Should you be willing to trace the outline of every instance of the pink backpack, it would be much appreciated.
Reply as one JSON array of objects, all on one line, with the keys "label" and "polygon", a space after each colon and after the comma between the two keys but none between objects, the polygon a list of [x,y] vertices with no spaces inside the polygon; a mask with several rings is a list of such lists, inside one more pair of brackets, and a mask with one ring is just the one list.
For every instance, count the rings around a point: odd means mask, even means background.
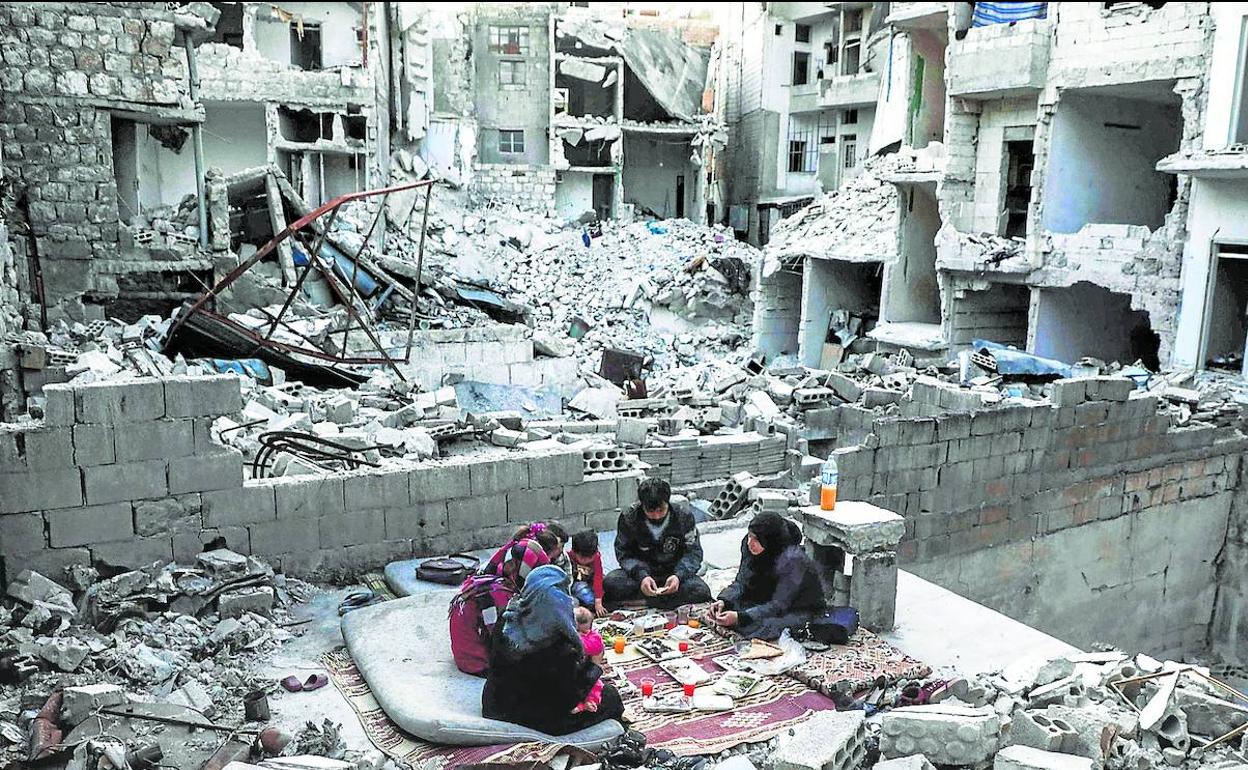
[{"label": "pink backpack", "polygon": [[462,672],[477,676],[484,676],[488,670],[491,633],[499,614],[499,607],[505,607],[512,594],[503,584],[502,579],[494,575],[472,575],[465,580],[459,592],[452,600],[449,612],[449,626],[451,650],[455,664]]}]

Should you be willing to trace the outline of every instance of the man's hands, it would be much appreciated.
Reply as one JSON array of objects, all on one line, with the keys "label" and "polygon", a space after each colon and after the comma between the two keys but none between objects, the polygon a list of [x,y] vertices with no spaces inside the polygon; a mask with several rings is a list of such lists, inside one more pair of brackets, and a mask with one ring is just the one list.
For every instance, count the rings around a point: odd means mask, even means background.
[{"label": "man's hands", "polygon": [[679,589],[680,581],[676,575],[672,575],[666,579],[661,587],[650,575],[643,579],[640,584],[640,590],[643,595],[647,597],[651,597],[673,593]]},{"label": "man's hands", "polygon": [[595,602],[594,611],[597,617],[605,617],[609,614],[603,603],[602,599],[596,599]]},{"label": "man's hands", "polygon": [[724,602],[721,600],[713,603],[708,609],[707,616],[710,621],[718,625],[725,627],[735,627],[739,622],[739,616],[737,611],[724,611]]}]

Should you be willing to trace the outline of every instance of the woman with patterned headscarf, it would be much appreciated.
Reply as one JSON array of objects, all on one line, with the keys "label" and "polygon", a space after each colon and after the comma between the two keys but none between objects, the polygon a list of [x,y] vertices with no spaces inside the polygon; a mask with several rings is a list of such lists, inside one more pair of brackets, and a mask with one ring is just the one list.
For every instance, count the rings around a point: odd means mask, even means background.
[{"label": "woman with patterned headscarf", "polygon": [[826,603],[814,564],[801,548],[802,535],[796,524],[774,512],[757,514],[749,525],[741,547],[741,561],[735,581],[722,592],[710,611],[710,619],[719,625],[732,628],[747,638],[777,639],[785,629],[799,627],[824,611]]},{"label": "woman with patterned headscarf", "polygon": [[550,563],[546,550],[537,539],[522,539],[512,543],[505,549],[496,571],[471,575],[465,580],[458,593],[452,600],[449,612],[449,629],[452,654],[458,668],[466,673],[483,676],[488,666],[489,649],[493,630],[499,617],[512,599],[520,593],[529,575],[536,569]]},{"label": "woman with patterned headscarf", "polygon": [[487,679],[482,695],[482,714],[486,717],[520,724],[551,735],[565,735],[609,719],[619,719],[624,711],[618,692],[612,685],[601,682],[602,669],[586,656],[574,619],[574,601],[566,589],[567,574],[553,564],[531,570],[519,595],[511,600],[494,630]]}]

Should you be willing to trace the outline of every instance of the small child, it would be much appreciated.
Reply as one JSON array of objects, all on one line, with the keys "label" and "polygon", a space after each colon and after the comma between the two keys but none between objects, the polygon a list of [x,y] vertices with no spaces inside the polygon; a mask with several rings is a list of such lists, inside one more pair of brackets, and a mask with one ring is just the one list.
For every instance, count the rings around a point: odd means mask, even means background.
[{"label": "small child", "polygon": [[593,629],[593,615],[587,608],[578,606],[573,613],[584,650],[593,662],[601,666],[604,662],[605,652],[605,647],[602,639],[598,632]]},{"label": "small child", "polygon": [[603,567],[596,533],[591,530],[582,530],[571,537],[571,548],[568,553],[572,579],[571,594],[582,606],[593,609],[597,617],[604,617],[607,613],[603,603]]}]

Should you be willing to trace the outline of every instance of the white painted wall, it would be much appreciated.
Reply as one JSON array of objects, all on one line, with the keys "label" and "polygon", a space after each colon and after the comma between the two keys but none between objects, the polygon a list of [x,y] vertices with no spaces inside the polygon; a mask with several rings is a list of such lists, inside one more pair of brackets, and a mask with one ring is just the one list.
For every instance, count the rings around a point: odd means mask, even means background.
[{"label": "white painted wall", "polygon": [[878,263],[856,263],[807,257],[805,262],[799,347],[801,361],[805,366],[818,367],[831,313],[834,309],[846,309],[856,312],[879,312],[880,297],[875,290],[879,283],[871,278],[879,267]]},{"label": "white painted wall", "polygon": [[1211,4],[1210,11],[1214,18],[1216,26],[1207,84],[1208,100],[1205,111],[1203,146],[1207,149],[1220,149],[1227,146],[1230,140],[1236,85],[1241,76],[1238,70],[1241,36],[1245,19],[1248,15],[1248,2],[1220,2]]},{"label": "white painted wall", "polygon": [[905,185],[900,187],[902,207],[900,235],[901,253],[898,259],[886,268],[882,314],[884,322],[900,322],[940,323],[940,293],[935,265],[936,257],[935,236],[940,227],[940,219],[934,190],[925,185]]},{"label": "white painted wall", "polygon": [[[1047,230],[1062,233],[1076,233],[1084,224],[1137,224],[1155,228],[1161,225],[1168,210],[1167,197],[1173,178],[1154,170],[1156,162],[1179,148],[1180,120],[1178,108],[1153,102],[1096,94],[1067,92],[1061,97],[1053,120],[1048,167],[1046,171],[1042,223]],[[1140,126],[1140,131],[1106,126],[1106,122]]]},{"label": "white painted wall", "polygon": [[[360,14],[345,2],[285,2],[275,5],[311,23],[321,24],[322,65],[326,68],[344,65],[361,64],[362,54],[355,30],[363,23]],[[263,6],[256,23],[256,42],[259,53],[265,57],[286,64],[290,64],[290,40],[292,23],[288,24],[275,17],[265,13]]]},{"label": "white painted wall", "polygon": [[562,219],[569,219],[577,217],[587,211],[593,211],[593,173],[563,171],[556,186],[555,198],[556,202],[556,213]]},{"label": "white painted wall", "polygon": [[1129,295],[1112,293],[1101,287],[1081,281],[1071,287],[1040,289],[1034,291],[1036,306],[1033,350],[1038,355],[1072,363],[1084,356],[1092,356],[1109,362],[1118,361],[1125,365],[1134,362],[1130,335],[1134,326],[1146,320],[1146,314],[1130,309]]},{"label": "white painted wall", "polygon": [[664,218],[676,217],[676,177],[683,173],[685,188],[685,216],[692,219],[695,215],[692,209],[698,169],[689,163],[692,152],[687,137],[657,134],[651,135],[624,133],[624,166],[622,177],[624,202],[638,204],[656,212]]}]

